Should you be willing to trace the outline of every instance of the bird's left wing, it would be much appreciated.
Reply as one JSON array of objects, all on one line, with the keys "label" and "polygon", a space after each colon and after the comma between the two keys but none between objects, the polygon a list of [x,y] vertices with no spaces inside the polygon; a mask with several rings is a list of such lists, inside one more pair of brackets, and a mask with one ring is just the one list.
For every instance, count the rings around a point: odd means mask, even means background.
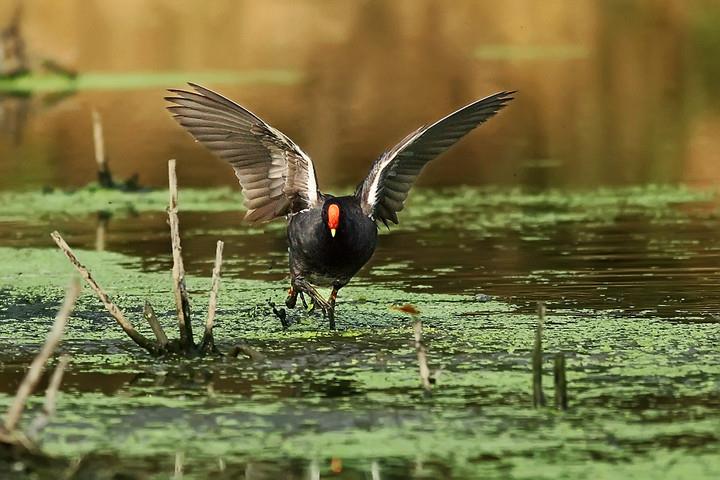
[{"label": "bird's left wing", "polygon": [[397,213],[404,208],[404,203],[414,182],[424,166],[430,161],[445,151],[476,127],[494,115],[510,101],[514,92],[503,91],[489,96],[472,103],[460,109],[429,126],[424,126],[408,135],[398,144],[381,155],[373,164],[366,178],[358,187],[355,194],[361,202],[364,213],[377,221],[398,223]]}]

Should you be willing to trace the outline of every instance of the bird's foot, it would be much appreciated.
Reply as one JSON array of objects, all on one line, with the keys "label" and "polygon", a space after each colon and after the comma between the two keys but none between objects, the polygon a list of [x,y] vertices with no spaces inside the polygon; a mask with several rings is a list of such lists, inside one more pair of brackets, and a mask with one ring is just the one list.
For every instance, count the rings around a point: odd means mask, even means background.
[{"label": "bird's foot", "polygon": [[313,313],[319,309],[323,316],[327,316],[327,313],[330,307],[329,303],[321,297],[315,298],[317,297],[312,297],[312,304],[310,308],[309,313]]},{"label": "bird's foot", "polygon": [[304,298],[303,294],[307,294],[312,301],[312,305],[308,313],[313,313],[316,309],[320,309],[324,317],[329,320],[330,329],[335,329],[335,322],[334,315],[335,303],[337,295],[337,289],[334,287],[329,300],[325,300],[322,296],[312,285],[307,282],[302,280],[296,281],[294,288],[299,294],[304,303]]},{"label": "bird's foot", "polygon": [[323,316],[329,320],[330,328],[335,330],[334,311],[334,306],[329,302],[325,300],[319,295],[316,296],[308,294],[311,296],[312,303],[308,313],[312,314],[319,309]]},{"label": "bird's foot", "polygon": [[275,303],[268,299],[268,304],[271,308],[274,315],[279,319],[284,330],[286,330],[291,324],[290,320],[287,318],[287,314],[285,309],[276,307]]},{"label": "bird's foot", "polygon": [[[291,287],[288,291],[288,296],[285,301],[285,303],[288,308],[295,308],[297,301],[298,293],[299,293],[295,288]],[[304,300],[303,298],[303,302],[304,304]],[[302,295],[301,292],[300,295]]]}]

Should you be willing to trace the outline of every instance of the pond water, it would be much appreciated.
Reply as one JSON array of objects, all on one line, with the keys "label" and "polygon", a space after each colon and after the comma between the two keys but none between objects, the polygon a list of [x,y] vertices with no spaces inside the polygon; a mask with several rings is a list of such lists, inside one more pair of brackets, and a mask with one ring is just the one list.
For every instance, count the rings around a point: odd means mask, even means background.
[{"label": "pond water", "polygon": [[[28,468],[40,478],[57,478],[59,467],[75,478],[169,478],[180,463],[186,478],[306,479],[503,478],[717,478],[720,474],[720,241],[719,237],[720,79],[720,8],[712,1],[602,2],[512,2],[512,8],[493,2],[368,1],[321,7],[315,2],[212,2],[125,2],[122,8],[103,2],[29,2],[23,26],[35,58],[50,56],[82,73],[75,81],[47,75],[0,82],[0,287],[0,411],[7,406],[51,324],[72,270],[48,236],[56,228],[141,331],[150,334],[141,316],[143,301],[150,300],[169,334],[174,333],[165,186],[168,157],[178,157],[181,230],[196,330],[205,318],[215,242],[226,242],[216,333],[221,351],[244,342],[264,358],[152,359],[131,342],[86,288],[72,317],[60,350],[72,354],[55,417],[43,436],[43,447],[61,466],[0,464],[1,477],[25,478]],[[517,100],[426,171],[395,228],[383,229],[373,261],[339,295],[336,333],[318,316],[298,310],[289,313],[295,323],[285,332],[267,304],[284,300],[288,283],[284,223],[250,226],[242,223],[241,197],[229,168],[194,144],[164,112],[163,90],[189,81],[201,81],[240,101],[292,137],[315,159],[321,186],[333,192],[349,192],[377,154],[416,127],[478,97],[503,89],[520,89]],[[548,399],[553,400],[553,357],[565,353],[570,409],[532,408],[531,355],[539,300],[547,304],[543,382]],[[87,184],[95,179],[90,110],[102,113],[111,168],[119,179],[139,174],[141,192],[103,191]],[[393,308],[408,303],[419,309],[435,384],[429,397],[420,388],[411,317]],[[42,406],[39,394],[31,400],[29,417]]]},{"label": "pond water", "polygon": [[[340,293],[338,333],[330,332],[322,317],[292,313],[299,322],[284,332],[266,302],[283,300],[287,284],[282,223],[260,228],[240,225],[232,191],[181,190],[181,203],[189,206],[181,218],[193,308],[203,319],[215,239],[226,240],[226,260],[216,334],[223,351],[242,341],[264,354],[265,360],[152,360],[124,337],[93,296],[86,292],[73,316],[62,350],[73,355],[57,417],[45,435],[44,449],[63,458],[84,458],[80,471],[88,475],[104,472],[169,475],[180,451],[190,479],[212,474],[251,478],[315,478],[331,474],[349,478],[456,478],[501,477],[654,476],[660,467],[672,476],[713,477],[718,470],[717,423],[720,419],[717,282],[718,243],[709,235],[720,227],[717,192],[676,187],[632,187],[579,192],[557,191],[531,192],[502,188],[418,189],[399,228],[383,234],[373,264]],[[4,195],[0,200],[37,206],[18,222],[8,204],[1,238],[0,405],[7,404],[56,309],[71,270],[61,253],[47,247],[48,215],[122,308],[139,324],[141,304],[151,300],[168,331],[173,331],[167,236],[163,206],[165,192],[115,193],[87,191]],[[530,361],[537,300],[547,301],[549,312],[545,336],[545,393],[552,399],[552,356],[559,351],[567,355],[570,410],[532,409]],[[424,323],[431,369],[438,371],[432,397],[424,397],[419,386],[410,319],[390,306],[415,304]],[[108,221],[80,211],[90,204],[117,209]],[[75,199],[76,210],[69,215],[52,210],[64,199]]]}]

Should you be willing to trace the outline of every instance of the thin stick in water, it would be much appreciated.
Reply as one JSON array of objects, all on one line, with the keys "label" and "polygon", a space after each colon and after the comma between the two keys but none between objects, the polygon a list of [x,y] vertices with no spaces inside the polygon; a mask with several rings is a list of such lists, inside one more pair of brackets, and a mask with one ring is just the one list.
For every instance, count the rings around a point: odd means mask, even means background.
[{"label": "thin stick in water", "polygon": [[185,273],[182,255],[182,250],[179,231],[179,221],[177,212],[178,198],[176,168],[176,161],[172,158],[168,163],[169,189],[169,202],[168,213],[171,236],[173,259],[173,288],[175,297],[181,345],[188,351],[194,348],[194,344],[191,320],[190,315],[190,307],[189,297],[185,282]]},{"label": "thin stick in water", "polygon": [[137,331],[121,311],[110,299],[108,295],[99,285],[94,279],[88,269],[82,265],[71,249],[61,236],[59,232],[55,231],[50,235],[58,246],[102,302],[106,309],[117,322],[129,337],[137,344],[152,354],[157,354],[158,350],[157,345]]},{"label": "thin stick in water", "polygon": [[28,398],[35,388],[41,376],[48,358],[52,355],[59,343],[71,312],[80,293],[80,282],[74,278],[67,292],[62,307],[56,316],[51,330],[43,346],[31,364],[29,369],[18,390],[13,402],[7,412],[4,423],[4,430],[10,433],[14,431],[20,419]]},{"label": "thin stick in water", "polygon": [[563,411],[567,410],[568,406],[567,390],[566,369],[565,356],[562,352],[556,354],[554,360],[554,374],[555,396],[555,404],[557,409]]},{"label": "thin stick in water", "polygon": [[538,316],[538,321],[535,333],[535,339],[532,360],[533,390],[533,405],[535,408],[546,405],[546,402],[542,387],[542,362],[543,358],[542,337],[545,313],[545,306],[543,302],[538,302],[537,308]]},{"label": "thin stick in water", "polygon": [[93,130],[93,134],[95,154],[95,158],[97,165],[98,183],[105,188],[112,188],[114,184],[109,168],[105,151],[103,128],[101,118],[97,110],[92,110]]},{"label": "thin stick in water", "polygon": [[174,474],[173,479],[182,479],[184,475],[184,460],[185,456],[183,451],[177,451],[175,457],[175,461]]},{"label": "thin stick in water", "polygon": [[106,245],[107,230],[111,214],[105,211],[100,211],[97,215],[96,235],[95,244],[95,250],[100,252],[105,251]]},{"label": "thin stick in water", "polygon": [[217,304],[217,300],[220,281],[220,276],[222,264],[222,258],[224,243],[221,241],[217,241],[215,262],[212,274],[212,283],[209,302],[208,313],[202,343],[202,349],[203,353],[210,351],[217,352],[214,342],[213,330]]},{"label": "thin stick in water", "polygon": [[428,366],[426,349],[422,342],[422,323],[418,316],[413,316],[414,326],[414,331],[415,345],[419,367],[419,373],[423,389],[428,393],[431,391],[430,372]]}]

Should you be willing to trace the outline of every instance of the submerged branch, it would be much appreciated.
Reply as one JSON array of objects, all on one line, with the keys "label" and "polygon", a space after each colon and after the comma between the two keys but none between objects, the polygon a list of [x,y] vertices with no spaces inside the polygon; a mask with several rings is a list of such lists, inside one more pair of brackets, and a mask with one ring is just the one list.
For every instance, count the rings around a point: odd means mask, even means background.
[{"label": "submerged branch", "polygon": [[249,346],[244,344],[238,344],[230,350],[227,354],[227,358],[237,358],[241,352],[242,353],[253,361],[258,362],[262,362],[267,358],[261,353]]},{"label": "submerged branch", "polygon": [[155,356],[159,353],[159,349],[156,343],[150,340],[136,330],[130,321],[126,318],[122,312],[110,299],[108,295],[99,285],[92,276],[88,269],[82,265],[71,249],[61,236],[59,232],[55,231],[50,235],[58,246],[102,302],[107,310],[118,323],[125,332],[134,342]]},{"label": "submerged branch", "polygon": [[179,221],[177,212],[178,198],[176,168],[176,161],[172,158],[168,163],[169,187],[169,197],[168,216],[171,233],[172,250],[173,258],[173,267],[172,271],[173,279],[173,287],[176,305],[179,331],[181,344],[188,352],[194,348],[194,343],[190,313],[190,306],[189,297],[185,282],[185,273],[182,255],[182,250],[179,231]]},{"label": "submerged branch", "polygon": [[[43,346],[31,364],[29,369],[18,390],[14,400],[7,412],[4,423],[4,430],[10,434],[15,430],[25,407],[28,398],[36,386],[41,376],[48,358],[52,355],[59,343],[71,312],[80,293],[80,282],[74,278],[67,292],[62,307],[56,316],[51,330]],[[50,388],[47,393],[50,395]]]},{"label": "submerged branch", "polygon": [[212,274],[212,283],[209,302],[208,314],[206,321],[205,330],[202,341],[202,352],[206,353],[209,351],[216,352],[217,350],[215,346],[213,332],[217,303],[218,292],[220,281],[220,276],[222,264],[222,258],[224,243],[221,241],[217,241],[215,262]]}]

